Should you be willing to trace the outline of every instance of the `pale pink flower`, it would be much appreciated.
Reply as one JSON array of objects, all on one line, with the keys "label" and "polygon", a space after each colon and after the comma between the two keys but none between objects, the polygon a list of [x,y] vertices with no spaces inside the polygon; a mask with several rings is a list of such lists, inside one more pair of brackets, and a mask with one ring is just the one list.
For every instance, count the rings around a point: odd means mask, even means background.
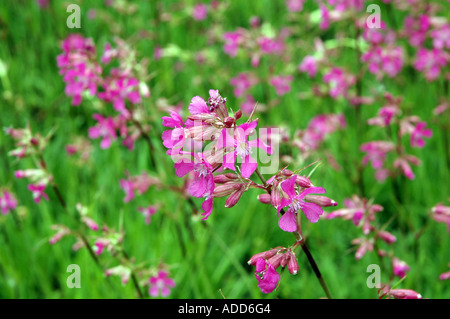
[{"label": "pale pink flower", "polygon": [[[439,278],[441,280],[449,280],[450,278],[450,271],[447,272],[443,273],[442,273]],[[450,267],[450,263],[448,266]]]},{"label": "pale pink flower", "polygon": [[201,3],[194,5],[192,12],[192,15],[194,19],[194,20],[199,21],[205,20],[207,18],[208,12],[208,8],[205,4]]},{"label": "pale pink flower", "polygon": [[299,71],[302,72],[308,73],[308,74],[310,78],[314,77],[317,73],[318,69],[318,61],[312,56],[308,56],[305,56],[298,68]]},{"label": "pale pink flower", "polygon": [[391,297],[395,299],[422,299],[422,298],[421,294],[409,289],[391,289],[387,294],[388,297]]},{"label": "pale pink flower", "polygon": [[290,12],[301,12],[303,9],[303,7],[305,0],[286,0],[286,4],[287,8]]},{"label": "pale pink flower", "polygon": [[293,80],[293,76],[289,75],[285,76],[272,76],[270,79],[270,84],[274,87],[277,94],[277,95],[281,96],[286,94],[290,92],[291,88],[291,83]]},{"label": "pale pink flower", "polygon": [[431,36],[433,39],[433,44],[434,48],[441,49],[450,49],[450,25],[449,23],[445,23],[432,31]]},{"label": "pale pink flower", "polygon": [[150,224],[151,220],[151,216],[153,216],[157,211],[159,207],[155,205],[150,205],[146,207],[139,207],[138,210],[140,212],[144,215],[146,224]]}]

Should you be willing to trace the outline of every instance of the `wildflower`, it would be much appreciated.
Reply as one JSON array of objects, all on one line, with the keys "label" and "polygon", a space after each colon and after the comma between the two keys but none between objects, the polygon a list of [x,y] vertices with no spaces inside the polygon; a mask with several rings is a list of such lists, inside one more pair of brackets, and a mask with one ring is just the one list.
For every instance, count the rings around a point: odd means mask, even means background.
[{"label": "wildflower", "polygon": [[396,257],[395,256],[392,260],[392,264],[393,272],[394,275],[399,277],[402,278],[407,275],[406,274],[408,271],[409,273],[410,267],[405,263],[407,262],[402,261]]},{"label": "wildflower", "polygon": [[32,192],[34,201],[39,204],[41,202],[41,198],[43,198],[48,201],[49,200],[48,195],[44,192],[47,185],[45,184],[30,184],[29,186],[28,184],[28,189]]},{"label": "wildflower", "polygon": [[432,208],[432,217],[435,221],[440,222],[447,224],[447,228],[449,233],[450,233],[450,206],[445,206],[441,203],[438,204]]},{"label": "wildflower", "polygon": [[271,292],[275,289],[277,285],[280,280],[280,276],[273,266],[265,260],[263,258],[259,258],[256,262],[255,276],[258,282],[258,286],[262,292],[266,294]]},{"label": "wildflower", "polygon": [[[450,271],[447,272],[443,273],[442,273],[439,278],[441,280],[449,280],[450,278]],[[450,263],[448,266],[450,267]]]},{"label": "wildflower", "polygon": [[118,265],[120,266],[113,267],[106,270],[105,271],[105,275],[107,276],[111,276],[113,275],[121,277],[121,280],[122,284],[126,284],[129,280],[131,276],[131,269],[122,265]]},{"label": "wildflower", "polygon": [[280,205],[277,211],[279,213],[283,207],[288,207],[285,213],[280,217],[279,224],[280,228],[289,232],[293,232],[297,230],[296,213],[301,209],[310,222],[315,223],[318,221],[323,212],[322,207],[314,203],[305,201],[305,196],[312,193],[326,193],[325,189],[321,187],[309,187],[302,191],[298,194],[295,189],[297,176],[295,175],[281,183],[281,187],[287,196],[287,198],[282,198]]},{"label": "wildflower", "polygon": [[350,74],[346,74],[343,69],[337,67],[333,67],[332,69],[323,76],[323,82],[330,84],[330,89],[329,93],[332,98],[337,98],[340,96],[346,97],[349,87],[356,83],[356,80],[354,76]]},{"label": "wildflower", "polygon": [[17,206],[17,201],[14,195],[8,191],[4,190],[1,194],[0,192],[0,210],[2,214],[7,214],[12,210],[14,210]]},{"label": "wildflower", "polygon": [[143,207],[139,207],[138,210],[140,212],[144,215],[146,224],[150,224],[151,220],[151,216],[155,214],[157,212],[158,208],[158,206],[154,205],[149,205],[151,206]]},{"label": "wildflower", "polygon": [[206,19],[208,12],[208,8],[205,4],[199,3],[200,4],[196,4],[193,8],[192,15],[194,19],[194,20],[199,21]]},{"label": "wildflower", "polygon": [[305,0],[286,0],[286,5],[289,11],[292,12],[299,12],[303,10],[303,7]]},{"label": "wildflower", "polygon": [[277,94],[277,95],[281,96],[285,94],[290,92],[291,88],[291,85],[290,85],[293,80],[293,76],[289,75],[287,76],[274,76],[270,78],[270,84],[274,87]]},{"label": "wildflower", "polygon": [[298,68],[299,71],[302,72],[308,73],[308,74],[310,78],[314,77],[317,73],[318,69],[318,63],[316,59],[312,56],[308,56],[310,55],[306,56],[305,56]]},{"label": "wildflower", "polygon": [[63,75],[63,79],[66,84],[65,91],[66,95],[72,97],[72,105],[77,106],[82,102],[82,94],[86,91],[90,92],[91,96],[97,94],[97,86],[102,82],[101,75],[102,69],[95,60],[96,56],[96,49],[92,39],[84,37],[78,34],[71,34],[62,42],[62,48],[63,52],[57,58],[57,63],[60,70],[60,74]]},{"label": "wildflower", "polygon": [[225,32],[223,36],[224,41],[225,39],[225,45],[224,43],[223,49],[225,53],[232,57],[236,57],[239,47],[243,40],[243,36],[241,31],[239,30],[238,30],[234,32]]},{"label": "wildflower", "polygon": [[97,125],[89,128],[89,137],[92,139],[102,138],[100,145],[101,148],[105,149],[110,147],[112,142],[117,139],[116,130],[116,125],[114,119],[111,117],[104,118],[101,114],[94,114],[93,117],[98,123]]},{"label": "wildflower", "polygon": [[161,270],[159,270],[157,276],[152,276],[149,280],[150,287],[149,290],[149,294],[153,297],[158,297],[160,294],[162,297],[166,297],[170,295],[170,288],[171,288],[175,287],[175,283],[174,280],[168,277],[168,272]]},{"label": "wildflower", "polygon": [[387,296],[396,299],[422,299],[422,298],[421,294],[409,289],[392,289],[387,292]]},{"label": "wildflower", "polygon": [[414,129],[411,133],[410,142],[412,147],[417,147],[421,148],[425,146],[425,142],[423,138],[425,137],[428,138],[432,137],[432,130],[426,128],[426,122],[418,122],[415,127]]},{"label": "wildflower", "polygon": [[417,52],[417,55],[413,65],[415,69],[419,71],[424,72],[425,77],[428,81],[432,81],[436,79],[440,74],[440,70],[446,66],[449,60],[448,55],[442,50],[437,48],[430,50],[424,48],[420,48]]},{"label": "wildflower", "polygon": [[257,167],[257,161],[252,157],[253,149],[255,148],[259,148],[263,150],[268,154],[272,153],[271,148],[258,139],[248,140],[249,136],[254,133],[257,125],[257,120],[251,121],[253,122],[240,124],[233,133],[233,137],[229,136],[228,130],[223,130],[221,138],[217,141],[217,149],[233,147],[233,151],[229,152],[224,156],[223,163],[223,169],[227,168],[236,171],[235,162],[238,156],[242,159],[241,170],[242,176],[247,178],[251,176]]}]

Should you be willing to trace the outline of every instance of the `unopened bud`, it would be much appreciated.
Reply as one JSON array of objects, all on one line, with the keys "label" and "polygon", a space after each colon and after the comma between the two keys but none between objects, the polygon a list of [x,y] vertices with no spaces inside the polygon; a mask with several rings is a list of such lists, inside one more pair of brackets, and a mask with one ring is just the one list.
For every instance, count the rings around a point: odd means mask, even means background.
[{"label": "unopened bud", "polygon": [[300,186],[300,187],[307,188],[312,187],[313,185],[309,179],[309,178],[302,176],[298,176],[297,174],[296,184]]},{"label": "unopened bud", "polygon": [[337,202],[325,196],[315,195],[306,195],[305,198],[308,201],[312,203],[314,203],[320,206],[325,207],[333,206],[337,206]]},{"label": "unopened bud", "polygon": [[227,199],[225,203],[225,207],[228,208],[230,208],[236,205],[239,200],[244,192],[246,188],[245,185],[242,184],[240,188],[231,194]]},{"label": "unopened bud", "polygon": [[271,198],[270,194],[264,193],[266,194],[261,194],[257,197],[260,202],[264,204],[270,204],[271,202]]},{"label": "unopened bud", "polygon": [[299,266],[297,260],[296,255],[292,250],[290,253],[290,256],[288,264],[288,270],[290,274],[295,275],[297,274],[299,270]]}]

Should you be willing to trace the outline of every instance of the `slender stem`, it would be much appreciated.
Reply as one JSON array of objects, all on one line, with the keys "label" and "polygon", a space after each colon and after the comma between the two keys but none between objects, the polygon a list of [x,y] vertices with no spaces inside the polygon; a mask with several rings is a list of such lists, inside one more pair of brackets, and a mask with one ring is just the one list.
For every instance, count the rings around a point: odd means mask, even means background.
[{"label": "slender stem", "polygon": [[[317,265],[311,253],[307,247],[304,239],[301,238],[300,231],[299,232],[295,232],[294,235],[296,238],[297,242],[300,242],[303,250],[305,253],[307,257],[308,261],[313,269],[315,274],[327,297],[327,298],[332,299],[331,294],[325,282]],[[257,168],[255,172],[264,184],[265,185],[267,184],[266,181],[262,175]],[[281,209],[280,213],[282,216],[285,212],[284,209]],[[269,194],[270,194],[270,190],[266,189]]]},{"label": "slender stem", "polygon": [[301,246],[312,268],[324,291],[327,296],[328,299],[332,299],[331,293],[330,292],[325,282],[317,265],[310,251],[307,246],[305,241],[304,240],[301,242]]}]

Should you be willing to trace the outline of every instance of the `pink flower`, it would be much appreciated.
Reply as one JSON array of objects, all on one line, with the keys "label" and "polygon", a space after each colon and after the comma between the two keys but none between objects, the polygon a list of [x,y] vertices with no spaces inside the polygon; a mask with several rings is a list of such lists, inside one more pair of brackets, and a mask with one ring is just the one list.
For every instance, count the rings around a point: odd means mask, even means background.
[{"label": "pink flower", "polygon": [[373,228],[371,224],[375,219],[375,214],[383,210],[382,206],[375,204],[371,201],[353,194],[352,198],[345,199],[344,204],[345,208],[340,209],[327,214],[324,217],[325,219],[342,218],[346,220],[351,220],[356,227],[362,225],[364,235],[368,235]]},{"label": "pink flower", "polygon": [[225,32],[223,36],[224,41],[225,39],[225,45],[224,43],[223,49],[225,53],[232,57],[236,57],[239,47],[243,40],[243,38],[242,34],[240,30],[238,30],[234,32]]},{"label": "pink flower", "polygon": [[7,214],[12,210],[14,210],[17,206],[17,201],[14,195],[11,193],[7,191],[3,191],[0,196],[0,210],[2,214]]},{"label": "pink flower", "polygon": [[234,92],[233,92],[236,97],[240,97],[250,88],[254,85],[256,81],[252,75],[247,73],[240,73],[235,77],[230,80],[230,84],[234,86]]},{"label": "pink flower", "polygon": [[425,146],[425,142],[423,138],[425,137],[427,138],[431,138],[432,136],[432,130],[426,128],[426,122],[417,122],[416,126],[412,132],[411,133],[410,142],[412,147],[417,147],[421,148]]},{"label": "pink flower", "polygon": [[253,134],[257,124],[257,119],[249,123],[243,123],[234,130],[232,138],[226,129],[222,130],[222,134],[215,146],[219,149],[233,147],[234,151],[227,153],[223,159],[223,169],[227,168],[236,171],[235,164],[238,155],[242,159],[241,170],[242,176],[247,178],[251,176],[257,167],[257,162],[252,155],[254,148],[259,148],[271,155],[272,151],[271,148],[263,143],[258,139],[248,140],[249,136]]},{"label": "pink flower", "polygon": [[406,34],[409,38],[409,42],[412,46],[416,47],[420,47],[425,41],[427,36],[427,32],[430,26],[429,17],[425,15],[421,15],[416,18],[411,16],[407,16],[404,21],[404,30]]},{"label": "pink flower", "polygon": [[403,52],[402,47],[388,47],[384,48],[380,47],[373,47],[368,51],[361,56],[361,61],[368,63],[368,68],[371,73],[376,75],[378,79],[381,79],[383,76],[385,74],[392,78],[396,76],[401,70],[403,65]]},{"label": "pink flower", "polygon": [[260,288],[261,292],[266,294],[270,293],[275,289],[277,285],[280,280],[280,276],[272,265],[262,258],[259,258],[256,262],[255,276],[258,282],[258,287]]},{"label": "pink flower", "polygon": [[332,69],[323,76],[323,81],[329,84],[330,88],[330,93],[329,91],[331,97],[336,99],[340,96],[346,97],[349,87],[355,84],[356,80],[354,76],[350,74],[346,74],[343,69],[337,67],[333,67]]},{"label": "pink flower", "polygon": [[326,30],[329,28],[330,20],[330,14],[328,9],[324,4],[320,3],[320,6],[321,20],[319,25],[322,30]]},{"label": "pink flower", "polygon": [[205,4],[201,3],[200,4],[196,4],[193,8],[192,17],[193,15],[194,20],[199,21],[206,19],[208,12],[208,8]]},{"label": "pink flower", "polygon": [[193,153],[191,158],[184,158],[178,161],[174,165],[177,177],[182,177],[191,172],[193,172],[194,176],[193,181],[189,189],[191,196],[199,198],[204,196],[208,191],[210,189],[209,185],[214,184],[214,178],[212,173],[213,167],[205,159],[201,153],[197,154]]},{"label": "pink flower", "polygon": [[392,297],[395,299],[422,299],[422,298],[421,294],[409,289],[392,289],[387,293],[388,297]]},{"label": "pink flower", "polygon": [[293,80],[293,76],[289,75],[287,76],[274,76],[270,78],[270,84],[274,87],[277,94],[277,95],[281,96],[285,94],[290,92],[291,88],[291,83]]},{"label": "pink flower", "polygon": [[[447,272],[443,273],[442,273],[439,278],[441,280],[449,280],[450,278],[450,271]],[[450,267],[450,263],[448,266]]]},{"label": "pink flower", "polygon": [[436,49],[428,50],[424,48],[420,48],[417,52],[416,60],[414,62],[414,66],[416,70],[424,72],[425,77],[428,81],[432,81],[439,77],[441,68],[443,68],[446,66],[449,59],[448,55],[444,50]]},{"label": "pink flower", "polygon": [[395,147],[393,143],[385,141],[372,141],[361,145],[360,150],[367,153],[364,157],[362,161],[363,165],[367,165],[369,161],[372,163],[372,167],[377,170],[381,169],[383,166],[388,152],[392,151]]},{"label": "pink flower", "polygon": [[432,208],[432,217],[435,221],[440,222],[447,224],[447,229],[450,234],[450,206],[445,206],[441,203],[440,203],[438,204]]},{"label": "pink flower", "polygon": [[303,10],[303,7],[305,0],[286,0],[286,5],[289,11],[292,12],[299,12]]},{"label": "pink flower", "polygon": [[410,271],[410,267],[405,263],[407,262],[402,261],[399,259],[395,257],[392,260],[393,274],[398,277],[403,278],[406,274],[406,273]]},{"label": "pink flower", "polygon": [[93,114],[93,118],[99,122],[96,126],[89,128],[89,137],[92,139],[102,138],[100,145],[101,148],[105,149],[110,147],[112,142],[117,139],[116,130],[116,125],[113,118],[111,117],[104,118],[101,114]]},{"label": "pink flower", "polygon": [[312,57],[314,56],[305,56],[298,68],[299,71],[302,72],[308,73],[308,74],[310,78],[314,77],[317,73],[318,67],[316,58]]},{"label": "pink flower", "polygon": [[278,214],[283,207],[288,207],[285,213],[279,218],[279,227],[285,231],[292,232],[297,231],[297,226],[296,213],[301,209],[310,222],[315,223],[318,221],[323,212],[322,207],[314,203],[305,201],[305,196],[310,194],[325,193],[325,189],[321,187],[310,187],[305,189],[298,194],[297,193],[295,188],[296,186],[297,176],[295,175],[281,183],[281,187],[287,196],[287,198],[282,198],[281,202],[277,210]]},{"label": "pink flower", "polygon": [[152,205],[145,207],[139,207],[138,210],[140,212],[144,215],[146,224],[150,224],[151,220],[151,216],[155,214],[157,212],[158,208],[158,206]]},{"label": "pink flower", "polygon": [[175,287],[175,283],[174,280],[168,277],[168,273],[165,271],[159,270],[157,276],[152,276],[149,280],[150,287],[149,289],[149,293],[151,296],[157,298],[160,294],[162,297],[166,297],[170,295],[170,288],[171,288]]},{"label": "pink flower", "polygon": [[157,178],[150,177],[145,172],[140,175],[134,176],[128,176],[127,179],[120,179],[120,186],[125,193],[124,203],[127,203],[135,198],[135,191],[142,195],[147,191],[150,186],[155,185],[159,185],[159,182]]},{"label": "pink flower", "polygon": [[404,155],[400,157],[399,157],[395,160],[393,164],[394,168],[400,168],[402,172],[408,179],[412,180],[416,177],[415,176],[411,168],[410,163],[411,163],[416,166],[420,164],[420,160],[417,158],[411,155]]},{"label": "pink flower", "polygon": [[376,125],[382,127],[388,126],[392,123],[394,116],[400,114],[400,111],[397,105],[387,105],[383,107],[378,111],[377,117],[372,118],[367,121],[368,125]]},{"label": "pink flower", "polygon": [[432,31],[431,36],[433,39],[433,44],[434,48],[441,49],[450,49],[450,25],[449,23],[445,23]]},{"label": "pink flower", "polygon": [[47,194],[45,193],[44,192],[47,185],[43,184],[30,184],[29,186],[28,184],[28,189],[32,192],[33,198],[36,203],[40,203],[41,199],[42,198],[43,198],[48,201],[49,199]]},{"label": "pink flower", "polygon": [[100,92],[98,95],[99,98],[107,102],[113,103],[114,109],[123,114],[128,115],[129,113],[126,107],[126,99],[133,104],[137,104],[141,102],[141,97],[139,91],[139,81],[135,78],[120,74],[116,69],[110,72],[114,75],[105,79],[103,83],[104,92]]},{"label": "pink flower", "polygon": [[88,39],[78,34],[71,34],[63,41],[62,46],[63,52],[57,58],[57,63],[64,81],[66,83],[65,92],[69,97],[72,97],[72,105],[76,106],[80,104],[82,100],[82,96],[83,92],[88,91],[91,95],[95,95],[97,91],[97,86],[102,82],[101,75],[102,69],[96,61],[96,50],[92,39],[88,38]]}]

